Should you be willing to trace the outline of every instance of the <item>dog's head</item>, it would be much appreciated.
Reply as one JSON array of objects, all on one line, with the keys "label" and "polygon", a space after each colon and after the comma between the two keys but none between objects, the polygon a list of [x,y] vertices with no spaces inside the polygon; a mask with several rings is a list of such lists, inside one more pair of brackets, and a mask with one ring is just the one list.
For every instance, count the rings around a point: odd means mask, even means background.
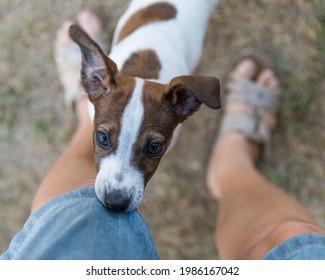
[{"label": "dog's head", "polygon": [[180,76],[171,80],[169,84],[163,84],[123,75],[117,68],[116,64],[102,52],[99,46],[95,43],[77,26],[71,26],[70,35],[79,46],[82,54],[81,82],[95,109],[93,140],[98,174],[96,178],[95,187],[97,197],[107,207],[115,211],[130,211],[136,209],[143,197],[145,186],[156,170],[161,159],[169,146],[175,127],[200,108],[201,102],[212,108],[220,108],[219,87],[219,82],[216,78],[208,77]]}]

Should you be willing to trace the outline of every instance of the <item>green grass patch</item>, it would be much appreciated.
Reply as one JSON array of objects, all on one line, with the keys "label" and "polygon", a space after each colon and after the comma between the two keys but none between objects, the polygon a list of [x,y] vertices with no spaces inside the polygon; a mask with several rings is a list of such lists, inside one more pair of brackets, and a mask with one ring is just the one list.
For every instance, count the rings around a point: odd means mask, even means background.
[{"label": "green grass patch", "polygon": [[318,82],[313,79],[309,79],[304,82],[304,83],[300,84],[295,88],[293,89],[296,94],[295,93],[295,98],[293,102],[293,106],[298,115],[305,118],[311,117],[311,113],[313,106],[316,102],[318,93],[318,89],[317,86]]},{"label": "green grass patch", "polygon": [[37,138],[41,136],[42,135],[47,134],[47,133],[49,129],[49,125],[46,121],[42,120],[38,120],[32,124],[32,132],[33,136]]}]

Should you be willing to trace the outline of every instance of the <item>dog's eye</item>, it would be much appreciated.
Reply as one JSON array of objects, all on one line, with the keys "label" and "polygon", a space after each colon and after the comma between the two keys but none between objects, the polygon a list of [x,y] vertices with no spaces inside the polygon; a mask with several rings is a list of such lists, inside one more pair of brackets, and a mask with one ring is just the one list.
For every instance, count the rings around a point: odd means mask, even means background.
[{"label": "dog's eye", "polygon": [[96,143],[101,147],[105,149],[109,148],[111,144],[108,136],[105,132],[101,131],[96,131],[96,135],[95,140],[96,138]]},{"label": "dog's eye", "polygon": [[149,143],[146,148],[146,154],[150,157],[156,157],[160,155],[163,152],[164,148],[164,144],[160,142],[156,141],[153,141]]}]

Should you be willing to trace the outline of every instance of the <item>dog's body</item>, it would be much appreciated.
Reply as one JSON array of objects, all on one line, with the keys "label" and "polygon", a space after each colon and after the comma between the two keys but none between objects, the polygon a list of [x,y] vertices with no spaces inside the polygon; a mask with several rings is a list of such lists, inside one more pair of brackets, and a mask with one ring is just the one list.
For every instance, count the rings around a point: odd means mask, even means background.
[{"label": "dog's body", "polygon": [[179,0],[160,1],[150,0],[133,0],[118,24],[114,36],[112,50],[108,58],[94,42],[75,25],[70,30],[71,36],[80,47],[83,56],[82,71],[82,84],[86,91],[93,106],[90,110],[95,126],[94,138],[95,154],[98,171],[95,186],[97,196],[104,205],[115,211],[130,211],[135,209],[142,199],[145,186],[155,171],[161,158],[170,144],[177,126],[198,109],[202,102],[213,108],[220,108],[218,79],[207,77],[181,76],[190,74],[200,59],[205,30],[209,15],[216,1],[212,0],[193,0],[189,1]]},{"label": "dog's body", "polygon": [[[113,42],[114,46],[110,56],[122,70],[126,60],[131,57],[135,51],[148,50],[153,50],[161,65],[159,75],[153,78],[162,83],[168,83],[173,77],[190,74],[198,64],[201,55],[204,36],[207,22],[215,1],[207,0],[194,0],[189,1],[179,0],[166,1],[164,2],[152,0],[142,0],[138,1],[132,1],[128,9],[119,21],[114,37]],[[139,19],[139,28],[124,38],[126,26],[135,24],[131,21],[135,18],[142,18],[142,23]],[[152,21],[144,25],[140,25],[145,22],[147,17],[151,17]],[[136,17],[137,14],[142,16]]]}]

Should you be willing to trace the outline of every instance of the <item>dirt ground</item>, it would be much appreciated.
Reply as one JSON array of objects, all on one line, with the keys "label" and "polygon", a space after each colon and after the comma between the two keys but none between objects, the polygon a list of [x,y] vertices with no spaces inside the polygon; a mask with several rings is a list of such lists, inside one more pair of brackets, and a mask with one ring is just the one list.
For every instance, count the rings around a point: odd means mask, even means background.
[{"label": "dirt ground", "polygon": [[[251,46],[263,48],[273,57],[276,70],[281,80],[284,95],[280,112],[280,121],[273,140],[273,152],[270,160],[260,166],[267,178],[279,185],[303,203],[315,216],[321,225],[325,227],[325,170],[325,82],[323,78],[325,61],[325,0],[276,0],[272,1],[260,0],[224,0],[212,14],[208,27],[202,59],[195,74],[219,76],[224,87],[226,74],[235,54],[244,47]],[[96,1],[74,0],[68,1],[0,0],[0,253],[7,248],[12,237],[21,228],[29,214],[31,201],[42,178],[67,144],[75,126],[75,121],[67,108],[63,106],[62,89],[58,80],[53,57],[53,45],[56,31],[64,19],[72,18],[82,8],[92,8],[99,12],[104,21],[110,38],[118,19],[129,1],[123,0]],[[210,151],[214,141],[222,111],[216,112],[204,107],[186,122],[181,132],[179,141],[173,152],[166,156],[147,189],[146,197],[140,208],[150,228],[162,259],[214,259],[218,257],[213,241],[218,204],[209,197],[205,184],[205,171]]]}]

